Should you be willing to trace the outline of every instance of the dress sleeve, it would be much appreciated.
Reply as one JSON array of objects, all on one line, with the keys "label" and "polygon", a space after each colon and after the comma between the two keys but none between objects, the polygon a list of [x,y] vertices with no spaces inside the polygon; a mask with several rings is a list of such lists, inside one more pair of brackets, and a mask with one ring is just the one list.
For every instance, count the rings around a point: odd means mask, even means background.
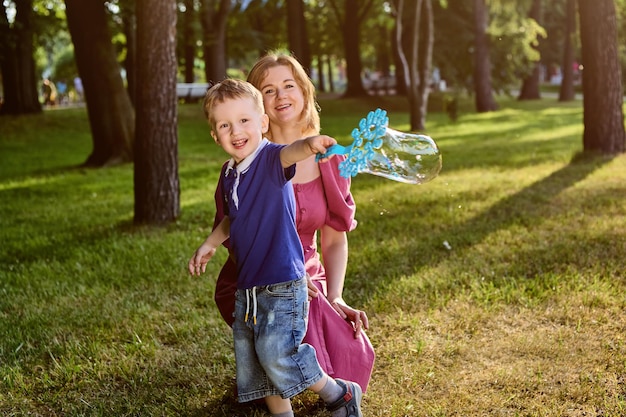
[{"label": "dress sleeve", "polygon": [[352,231],[357,225],[355,218],[356,206],[352,195],[350,191],[351,180],[340,176],[338,164],[347,158],[342,155],[336,155],[319,164],[320,173],[327,202],[328,209],[325,223],[329,226],[338,231]]}]

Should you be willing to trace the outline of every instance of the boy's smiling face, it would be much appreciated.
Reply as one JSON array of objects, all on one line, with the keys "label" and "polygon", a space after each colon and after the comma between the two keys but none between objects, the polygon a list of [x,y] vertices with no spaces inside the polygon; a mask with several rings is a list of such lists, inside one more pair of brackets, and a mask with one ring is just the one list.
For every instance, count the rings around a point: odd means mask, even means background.
[{"label": "boy's smiling face", "polygon": [[211,131],[212,136],[216,142],[220,146],[238,163],[254,152],[257,148],[262,140],[263,134],[267,132],[269,124],[269,120],[267,115],[259,110],[258,106],[252,98],[247,97],[243,98],[226,99],[224,102],[216,103],[213,112],[215,123]]}]

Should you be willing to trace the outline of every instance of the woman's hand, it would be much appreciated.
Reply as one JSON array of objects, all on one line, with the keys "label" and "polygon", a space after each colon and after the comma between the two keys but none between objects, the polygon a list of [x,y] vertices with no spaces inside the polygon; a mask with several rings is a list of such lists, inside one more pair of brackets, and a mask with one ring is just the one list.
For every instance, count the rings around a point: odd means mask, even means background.
[{"label": "woman's hand", "polygon": [[319,289],[317,287],[313,282],[313,281],[310,276],[309,277],[307,273],[307,278],[308,296],[308,300],[311,301],[312,299],[317,297],[319,293]]},{"label": "woman's hand", "polygon": [[354,337],[358,338],[362,330],[362,329],[369,330],[369,324],[367,314],[363,311],[355,309],[346,304],[342,298],[337,298],[329,301],[333,307],[339,314],[343,318],[348,321],[353,325],[354,331]]}]

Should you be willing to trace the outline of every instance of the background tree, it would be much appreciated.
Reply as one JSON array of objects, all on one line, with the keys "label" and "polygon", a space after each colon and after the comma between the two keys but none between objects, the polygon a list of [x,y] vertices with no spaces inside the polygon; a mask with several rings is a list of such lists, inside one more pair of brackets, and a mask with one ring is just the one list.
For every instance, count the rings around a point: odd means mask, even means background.
[{"label": "background tree", "polygon": [[184,82],[192,84],[195,80],[194,66],[196,55],[196,50],[197,34],[196,27],[197,17],[195,7],[195,0],[184,0],[181,13],[179,37],[179,54],[182,59],[182,70]]},{"label": "background tree", "polygon": [[309,39],[307,35],[307,27],[305,19],[305,6],[303,0],[290,0],[286,2],[287,12],[287,23],[289,46],[290,50],[310,75],[311,71],[311,55],[309,43]]},{"label": "background tree", "polygon": [[[397,5],[396,27],[397,33],[396,38],[397,44],[401,46],[398,51],[402,64],[406,89],[410,108],[410,122],[412,131],[424,130],[427,111],[428,98],[431,85],[432,56],[434,36],[432,5],[431,0],[417,0],[406,7],[407,12],[405,17],[405,0],[398,0]],[[406,47],[407,52],[403,51]]]},{"label": "background tree", "polygon": [[12,26],[8,19],[6,6],[5,2],[0,2],[0,61],[0,70],[2,74],[2,83],[4,94],[4,102],[0,108],[0,114],[25,114],[41,112],[42,108],[39,100],[37,79],[35,71],[34,51],[33,0],[15,0],[15,19]]},{"label": "background tree", "polygon": [[[436,33],[433,62],[450,89],[458,91],[467,91],[474,95],[476,89],[474,63],[478,53],[476,43],[478,39],[487,45],[488,57],[490,64],[491,92],[509,91],[512,86],[519,85],[524,74],[528,74],[540,57],[538,51],[531,46],[539,36],[545,37],[545,31],[534,20],[528,17],[528,1],[490,0],[479,5],[487,14],[482,31],[483,35],[476,35],[474,2],[449,1],[441,0],[433,2],[433,9]],[[553,48],[560,52],[560,44]]]},{"label": "background tree", "polygon": [[178,217],[180,210],[180,194],[178,172],[176,79],[177,66],[176,53],[176,0],[137,0],[137,33],[138,37],[137,60],[137,75],[142,81],[137,90],[137,117],[135,147],[134,182],[135,206],[134,223],[162,224],[170,222]]},{"label": "background tree", "polygon": [[583,94],[584,124],[583,147],[584,151],[599,152],[605,154],[614,154],[624,152],[626,140],[623,112],[623,94],[621,71],[618,53],[616,12],[614,0],[578,0],[580,24],[581,48],[583,64]]},{"label": "background tree", "polygon": [[569,101],[575,99],[574,76],[573,65],[575,57],[574,49],[576,32],[576,0],[566,0],[566,12],[563,19],[564,25],[562,64],[561,67],[562,75],[562,79],[559,91],[559,101]]},{"label": "background tree", "polygon": [[306,14],[306,19],[308,23],[307,32],[309,36],[309,43],[316,67],[315,76],[318,91],[335,91],[335,80],[337,76],[337,62],[342,59],[343,51],[343,46],[339,29],[336,23],[336,16],[326,2],[308,2]]},{"label": "background tree", "polygon": [[475,33],[474,42],[474,58],[473,62],[474,70],[474,87],[476,112],[486,112],[498,109],[494,98],[491,79],[491,64],[489,40],[487,29],[489,20],[487,7],[484,0],[474,0],[474,29]]},{"label": "background tree", "polygon": [[120,74],[120,67],[112,44],[108,18],[105,9],[104,0],[65,0],[68,26],[74,46],[76,63],[83,86],[92,135],[93,150],[84,165],[96,167],[132,161],[132,144],[134,136],[134,110]]},{"label": "background tree", "polygon": [[231,68],[238,67],[250,68],[253,62],[270,49],[285,48],[288,42],[287,33],[287,16],[286,7],[283,0],[254,0],[245,4],[241,4],[232,11],[228,19],[228,57]]},{"label": "background tree", "polygon": [[226,50],[226,33],[228,17],[231,9],[231,0],[201,0],[200,15],[200,19],[202,26],[203,36],[202,34],[203,54],[205,69],[205,77],[207,81],[211,81],[218,82],[227,77]]},{"label": "background tree", "polygon": [[[541,99],[540,87],[541,79],[540,80],[541,73],[540,60],[538,58],[534,63],[531,68],[531,72],[523,80],[518,99],[521,100]],[[529,17],[539,24],[542,23],[542,0],[533,0],[530,8]],[[538,51],[540,39],[536,37],[531,44],[531,47]],[[537,53],[537,58],[540,56]]]},{"label": "background tree", "polygon": [[341,31],[344,48],[344,54],[346,61],[346,71],[347,85],[343,97],[357,97],[364,96],[368,94],[364,87],[361,76],[362,70],[362,64],[360,50],[360,33],[361,23],[365,18],[373,4],[373,0],[366,0],[362,1],[354,0],[343,0],[343,11],[336,0],[330,0],[329,2],[335,15],[336,20]]},{"label": "background tree", "polygon": [[126,0],[119,3],[120,9],[120,14],[121,25],[125,40],[124,44],[125,50],[124,63],[124,67],[126,74],[126,78],[127,90],[132,104],[134,105],[136,101],[136,90],[137,86],[136,69],[136,50],[137,46],[136,31],[136,23],[135,0]]}]

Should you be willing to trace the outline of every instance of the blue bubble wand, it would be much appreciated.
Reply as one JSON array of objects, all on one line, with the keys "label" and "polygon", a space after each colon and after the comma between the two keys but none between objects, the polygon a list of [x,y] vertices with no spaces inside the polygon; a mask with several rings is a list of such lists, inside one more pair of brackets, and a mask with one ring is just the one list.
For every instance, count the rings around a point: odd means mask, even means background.
[{"label": "blue bubble wand", "polygon": [[325,154],[319,154],[315,157],[317,161],[335,154],[346,155],[346,159],[339,164],[340,175],[346,178],[354,177],[359,173],[368,173],[408,184],[421,184],[436,178],[442,166],[442,158],[436,143],[430,136],[401,132],[388,127],[389,120],[385,110],[377,109],[371,112],[359,122],[359,127],[352,130],[353,143],[347,146],[337,145],[330,146]]}]

